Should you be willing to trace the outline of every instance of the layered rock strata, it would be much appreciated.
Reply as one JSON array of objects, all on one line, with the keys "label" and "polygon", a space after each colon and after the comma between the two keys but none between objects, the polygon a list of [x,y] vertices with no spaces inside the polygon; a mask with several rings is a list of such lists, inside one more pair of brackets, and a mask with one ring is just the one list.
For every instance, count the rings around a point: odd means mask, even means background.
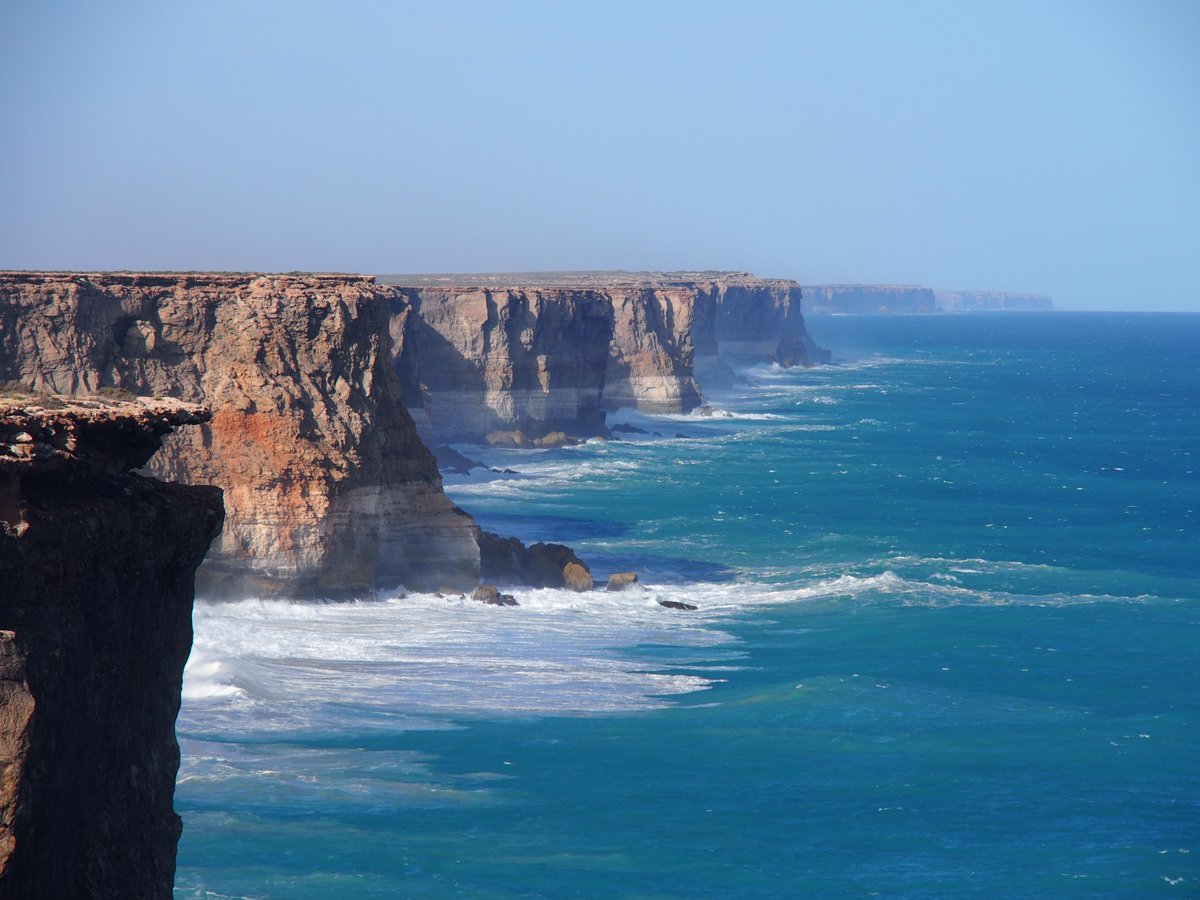
[{"label": "layered rock strata", "polygon": [[796,283],[733,273],[615,273],[427,279],[396,287],[377,284],[371,276],[81,273],[0,273],[0,381],[67,394],[123,391],[206,403],[213,409],[212,422],[170,439],[150,468],[163,478],[225,489],[226,526],[197,579],[202,596],[361,597],[398,586],[471,588],[479,578],[480,554],[475,523],[446,499],[429,445],[520,432],[519,446],[554,446],[603,433],[605,411],[625,406],[649,412],[685,412],[701,404],[700,386],[730,378],[729,363],[775,359],[781,346],[787,363],[805,365],[829,358],[806,335]]},{"label": "layered rock strata", "polygon": [[459,288],[455,289],[399,287],[393,305],[396,364],[410,407],[418,405],[434,421],[439,438],[479,437],[495,431],[525,431],[537,436],[554,431],[593,435],[603,430],[604,416],[601,400],[613,326],[613,306],[603,293],[589,290]]},{"label": "layered rock strata", "polygon": [[194,572],[223,521],[221,497],[217,488],[168,484],[129,473],[146,462],[170,427],[207,421],[204,408],[172,401],[100,402],[0,398],[0,896],[25,898],[96,897],[171,897],[180,822],[171,805],[180,756],[174,733],[184,667],[190,648]]},{"label": "layered rock strata", "polygon": [[361,276],[254,276],[207,274],[116,274],[0,273],[0,381],[17,381],[34,388],[74,394],[116,389],[206,403],[213,409],[212,422],[173,437],[151,463],[151,471],[167,479],[223,487],[227,525],[198,577],[202,596],[368,597],[378,588],[474,585],[480,563],[473,521],[444,497],[436,463],[417,435],[392,368],[392,292]]},{"label": "layered rock strata", "polygon": [[398,291],[392,314],[396,366],[410,406],[419,405],[426,440],[480,440],[490,433],[520,431],[531,439],[557,431],[587,438],[603,429],[603,411],[626,407],[653,413],[684,413],[701,404],[701,381],[714,387],[731,378],[730,364],[773,360],[781,337],[793,337],[799,350],[797,365],[828,361],[828,353],[814,346],[803,325],[800,287],[791,281],[761,279],[742,273],[626,273],[621,272],[456,276],[384,276]]}]

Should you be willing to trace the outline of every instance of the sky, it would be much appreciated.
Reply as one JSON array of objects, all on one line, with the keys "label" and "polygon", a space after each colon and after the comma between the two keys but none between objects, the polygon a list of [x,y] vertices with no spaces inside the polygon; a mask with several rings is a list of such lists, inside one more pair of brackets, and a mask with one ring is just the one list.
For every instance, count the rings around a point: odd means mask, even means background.
[{"label": "sky", "polygon": [[1061,309],[1200,310],[1200,4],[1191,0],[940,2],[618,2],[304,2],[297,0],[78,2],[0,0],[0,268],[419,272],[730,269],[810,283],[892,283],[1049,293]]}]

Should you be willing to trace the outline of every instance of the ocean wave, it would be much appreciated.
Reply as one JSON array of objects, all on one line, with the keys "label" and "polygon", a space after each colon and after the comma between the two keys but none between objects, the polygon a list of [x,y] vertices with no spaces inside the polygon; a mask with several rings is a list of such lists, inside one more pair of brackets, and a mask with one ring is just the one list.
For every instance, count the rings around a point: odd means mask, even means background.
[{"label": "ocean wave", "polygon": [[[655,587],[629,591],[580,594],[563,590],[517,590],[520,607],[497,609],[464,598],[419,594],[387,601],[335,604],[246,601],[238,603],[197,603],[195,614],[195,646],[184,678],[184,728],[193,714],[231,712],[248,705],[259,711],[242,723],[250,729],[290,728],[311,715],[337,718],[337,706],[367,709],[403,711],[407,715],[490,713],[592,713],[657,708],[669,703],[664,697],[706,689],[713,679],[674,671],[682,662],[677,652],[662,660],[625,658],[621,649],[641,644],[696,649],[686,662],[727,662],[730,656],[719,648],[733,639],[711,624],[719,612],[711,586],[690,590],[684,587]],[[693,616],[663,607],[658,601],[700,596],[689,603],[713,607]]]}]

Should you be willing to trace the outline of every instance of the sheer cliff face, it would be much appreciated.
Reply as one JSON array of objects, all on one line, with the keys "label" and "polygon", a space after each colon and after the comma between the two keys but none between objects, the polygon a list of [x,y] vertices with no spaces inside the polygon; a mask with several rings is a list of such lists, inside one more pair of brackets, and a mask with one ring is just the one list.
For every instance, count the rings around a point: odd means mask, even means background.
[{"label": "sheer cliff face", "polygon": [[206,411],[172,401],[64,405],[16,403],[0,397],[0,897],[171,897],[180,822],[171,805],[180,756],[174,732],[184,666],[190,650],[193,574],[221,525],[222,505],[218,488],[165,484],[127,472],[145,462],[170,426],[202,421]]},{"label": "sheer cliff face", "polygon": [[637,287],[624,288],[617,286],[608,291],[614,314],[614,328],[604,380],[604,406],[611,410],[626,407],[652,413],[685,412],[701,404],[700,389],[693,372],[695,349],[694,328],[698,320],[704,324],[707,310],[696,302],[699,292],[691,286]]},{"label": "sheer cliff face", "polygon": [[800,310],[800,288],[792,281],[760,279],[737,272],[718,276],[601,274],[531,284],[503,283],[505,276],[475,276],[486,288],[411,285],[399,287],[393,306],[392,331],[400,351],[396,363],[410,408],[420,406],[423,426],[440,439],[477,439],[491,431],[519,429],[536,436],[557,430],[588,437],[602,429],[602,410],[626,407],[657,413],[686,412],[701,403],[701,383],[730,377],[729,362],[773,361],[781,337],[798,337],[806,363],[829,359],[808,337]]},{"label": "sheer cliff face", "polygon": [[[403,319],[402,326],[393,326],[394,335],[406,332],[396,360],[410,406],[420,396],[442,439],[479,436],[495,430],[523,429],[540,434],[556,430],[595,435],[604,428],[600,403],[613,321],[612,308],[606,297],[593,291],[521,289],[401,289],[393,319]],[[414,377],[428,390],[428,400],[412,389]]]},{"label": "sheer cliff face", "polygon": [[403,583],[415,587],[473,583],[479,571],[473,522],[444,497],[434,460],[422,444],[403,405],[391,367],[390,294],[367,278],[354,276],[74,275],[18,273],[0,275],[0,378],[63,393],[85,393],[108,387],[203,402],[213,407],[212,423],[173,438],[151,464],[152,472],[170,480],[220,485],[225,491],[226,527],[199,577],[201,595],[361,596]]},{"label": "sheer cliff face", "polygon": [[806,305],[811,314],[910,314],[935,312],[938,308],[937,299],[933,290],[924,286],[902,285],[828,285],[804,286]]}]

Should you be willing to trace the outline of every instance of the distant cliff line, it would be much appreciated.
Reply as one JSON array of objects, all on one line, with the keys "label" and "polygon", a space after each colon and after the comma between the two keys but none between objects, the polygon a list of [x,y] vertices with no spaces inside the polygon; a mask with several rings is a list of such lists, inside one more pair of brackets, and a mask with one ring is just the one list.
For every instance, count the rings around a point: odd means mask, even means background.
[{"label": "distant cliff line", "polygon": [[1052,298],[1044,294],[994,291],[939,291],[926,286],[909,285],[828,284],[803,286],[806,311],[811,314],[914,314],[1025,311],[1050,311],[1054,308]]},{"label": "distant cliff line", "polygon": [[204,403],[212,409],[212,421],[171,438],[149,467],[162,478],[224,489],[226,524],[197,578],[205,596],[369,596],[384,588],[467,587],[480,579],[481,534],[473,519],[446,499],[429,443],[451,440],[478,441],[497,430],[519,430],[533,439],[558,432],[586,437],[604,434],[604,411],[623,406],[654,412],[684,412],[700,404],[702,385],[720,385],[739,361],[775,360],[804,365],[828,359],[805,332],[796,282],[755,278],[744,273],[586,274],[587,283],[512,283],[383,285],[370,276],[326,274],[90,273],[0,272],[0,380],[58,394],[85,395],[107,390]]}]

